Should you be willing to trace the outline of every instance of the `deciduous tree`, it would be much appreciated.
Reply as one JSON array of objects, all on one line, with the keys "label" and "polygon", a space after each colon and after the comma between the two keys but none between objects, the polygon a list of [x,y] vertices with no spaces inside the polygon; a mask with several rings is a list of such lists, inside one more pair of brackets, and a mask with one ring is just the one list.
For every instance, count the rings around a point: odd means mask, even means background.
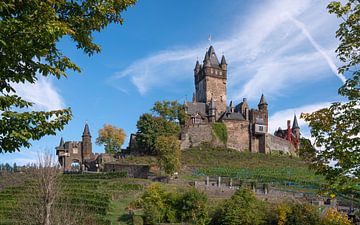
[{"label": "deciduous tree", "polygon": [[157,154],[155,146],[156,139],[161,136],[174,136],[178,137],[180,132],[180,126],[173,122],[168,121],[161,117],[156,117],[150,114],[146,113],[142,115],[137,123],[137,130],[138,128],[136,139],[138,143],[147,153],[152,154]]},{"label": "deciduous tree", "polygon": [[348,78],[345,83],[339,88],[338,93],[346,99],[342,102],[333,102],[330,107],[319,110],[313,113],[301,115],[308,122],[311,128],[311,134],[315,139],[316,145],[320,147],[316,154],[315,165],[319,173],[324,174],[329,183],[330,187],[340,190],[345,190],[352,189],[359,182],[360,170],[360,82],[360,71],[358,67],[360,62],[360,2],[357,0],[349,0],[344,3],[338,2],[331,2],[328,6],[329,12],[342,19],[335,36],[339,39],[340,43],[336,51],[338,57],[343,64],[342,66],[338,68],[338,72]]},{"label": "deciduous tree", "polygon": [[121,147],[124,142],[126,135],[123,129],[122,128],[118,128],[114,126],[107,124],[106,124],[99,130],[98,135],[99,135],[96,140],[96,143],[100,145],[103,144],[105,147],[105,152],[108,153],[116,153],[121,151]]},{"label": "deciduous tree", "polygon": [[102,31],[109,23],[124,23],[120,13],[129,6],[134,4],[137,0],[81,0],[77,1],[63,0],[1,0],[0,5],[0,111],[0,152],[11,152],[30,146],[30,140],[37,140],[46,135],[53,135],[64,127],[71,118],[71,108],[52,111],[31,111],[33,103],[26,101],[17,95],[13,84],[20,83],[35,83],[40,76],[53,76],[57,78],[66,77],[66,70],[72,70],[80,72],[80,68],[67,57],[58,47],[58,43],[61,38],[67,36],[76,43],[77,48],[82,50],[90,56],[100,51],[100,46],[94,43],[92,33]]},{"label": "deciduous tree", "polygon": [[171,136],[161,136],[156,139],[155,143],[155,147],[158,157],[159,166],[164,169],[165,173],[169,175],[173,175],[172,174],[180,169],[180,156],[181,158],[180,142],[177,137]]}]

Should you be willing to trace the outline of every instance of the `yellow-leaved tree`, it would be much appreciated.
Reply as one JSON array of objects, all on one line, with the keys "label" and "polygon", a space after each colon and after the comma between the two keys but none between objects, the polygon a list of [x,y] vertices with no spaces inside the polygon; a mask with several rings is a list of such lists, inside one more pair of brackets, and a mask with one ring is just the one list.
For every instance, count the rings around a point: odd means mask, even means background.
[{"label": "yellow-leaved tree", "polygon": [[121,151],[121,147],[124,142],[126,135],[123,129],[122,128],[118,128],[109,124],[105,124],[98,132],[98,136],[96,139],[96,144],[105,146],[105,152],[108,153],[116,153]]}]

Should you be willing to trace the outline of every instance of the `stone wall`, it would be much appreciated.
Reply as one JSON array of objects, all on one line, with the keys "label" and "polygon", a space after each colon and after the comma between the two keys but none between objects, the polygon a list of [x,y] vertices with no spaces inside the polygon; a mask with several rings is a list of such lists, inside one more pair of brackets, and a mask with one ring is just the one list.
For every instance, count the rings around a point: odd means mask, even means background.
[{"label": "stone wall", "polygon": [[230,148],[242,151],[251,149],[249,147],[249,121],[239,121],[225,120],[224,122],[227,128],[228,137],[227,146],[229,148]]},{"label": "stone wall", "polygon": [[289,141],[276,136],[270,134],[266,134],[265,137],[265,144],[266,152],[277,151],[283,152],[289,154],[295,154],[296,150],[294,146]]},{"label": "stone wall", "polygon": [[225,147],[225,144],[224,144],[218,140],[217,139],[213,134],[212,129],[212,125],[210,124],[200,124],[196,125],[191,125],[186,128],[183,128],[181,136],[181,149],[185,149],[193,147],[197,147],[201,145],[203,143],[209,143],[212,145],[210,146],[219,147]]},{"label": "stone wall", "polygon": [[217,111],[217,115],[220,115],[221,112],[225,112],[226,110],[226,78],[222,78],[214,77],[207,76],[206,78],[205,76],[206,82],[206,102],[210,102],[212,97],[214,100],[216,105]]},{"label": "stone wall", "polygon": [[125,164],[109,163],[105,163],[104,166],[104,172],[125,172],[127,173],[127,177],[147,179],[149,174],[150,166],[148,165],[131,165]]}]

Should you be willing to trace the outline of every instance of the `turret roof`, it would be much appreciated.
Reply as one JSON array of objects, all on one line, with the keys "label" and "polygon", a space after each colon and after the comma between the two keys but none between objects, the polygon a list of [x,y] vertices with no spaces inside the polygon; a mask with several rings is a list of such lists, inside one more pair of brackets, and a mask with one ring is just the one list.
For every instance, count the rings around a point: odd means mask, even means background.
[{"label": "turret roof", "polygon": [[84,136],[91,136],[89,129],[89,127],[87,123],[86,123],[84,128],[83,135]]},{"label": "turret roof", "polygon": [[300,128],[298,124],[297,118],[295,113],[294,115],[294,119],[293,122],[292,129],[296,129]]},{"label": "turret roof", "polygon": [[263,104],[268,105],[265,99],[264,94],[262,94],[259,104],[260,105],[265,105]]}]

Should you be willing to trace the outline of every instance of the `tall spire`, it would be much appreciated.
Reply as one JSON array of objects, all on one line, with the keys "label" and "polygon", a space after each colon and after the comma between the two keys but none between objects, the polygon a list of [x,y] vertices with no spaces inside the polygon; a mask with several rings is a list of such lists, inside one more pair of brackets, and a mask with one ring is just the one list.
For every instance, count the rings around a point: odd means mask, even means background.
[{"label": "tall spire", "polygon": [[262,94],[260,101],[258,105],[268,105],[265,99],[264,94]]},{"label": "tall spire", "polygon": [[200,65],[198,60],[197,59],[195,67],[195,71],[199,71],[200,69]]},{"label": "tall spire", "polygon": [[299,127],[296,115],[295,113],[294,116],[292,128],[294,131],[294,129],[298,129],[301,127]]},{"label": "tall spire", "polygon": [[91,138],[91,134],[90,133],[88,124],[86,123],[84,128],[83,135],[84,136],[90,136]]}]

